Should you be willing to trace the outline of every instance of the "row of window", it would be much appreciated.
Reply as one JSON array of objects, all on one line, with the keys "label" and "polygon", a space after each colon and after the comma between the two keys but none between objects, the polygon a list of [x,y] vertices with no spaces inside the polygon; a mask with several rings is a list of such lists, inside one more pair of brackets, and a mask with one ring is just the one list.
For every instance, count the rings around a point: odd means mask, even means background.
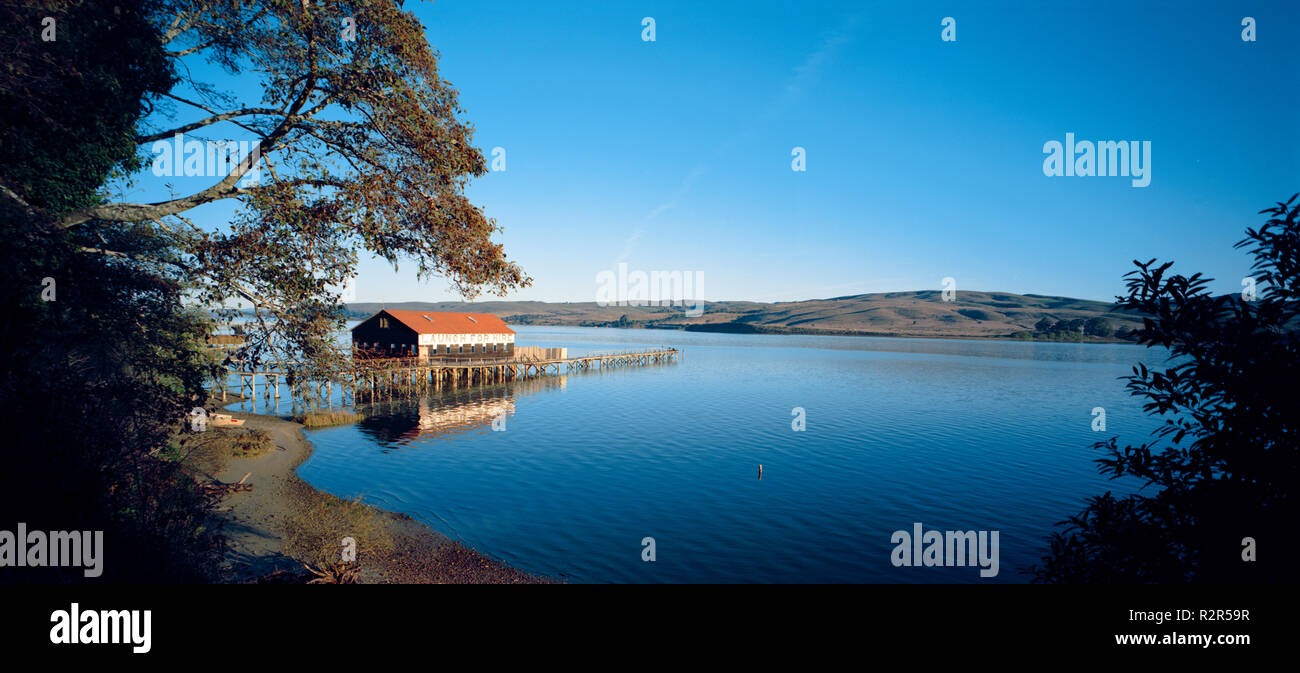
[{"label": "row of window", "polygon": [[[457,354],[474,353],[501,353],[508,352],[507,344],[497,344],[468,345],[468,352],[465,345],[455,346]],[[453,346],[433,347],[433,354],[451,354]],[[377,342],[368,344],[359,342],[358,347],[364,349],[378,350],[383,346]],[[388,352],[395,353],[406,350],[406,345],[388,344]],[[418,346],[410,345],[410,355],[414,356],[418,355]]]},{"label": "row of window", "polygon": [[[507,348],[505,344],[484,344],[480,346],[471,344],[466,352],[466,346],[462,345],[455,347],[457,353],[463,354],[467,352],[472,354],[477,352],[480,353],[495,353],[506,352]],[[450,354],[452,346],[443,346],[441,347],[434,347],[433,352],[437,354]]]}]

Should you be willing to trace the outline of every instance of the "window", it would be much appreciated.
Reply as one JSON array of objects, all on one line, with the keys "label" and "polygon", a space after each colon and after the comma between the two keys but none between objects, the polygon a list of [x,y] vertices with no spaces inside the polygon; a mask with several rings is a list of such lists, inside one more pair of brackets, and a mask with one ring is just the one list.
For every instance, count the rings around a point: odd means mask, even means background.
[{"label": "window", "polygon": [[464,354],[464,347],[465,346],[462,345],[458,346],[458,353]]},{"label": "window", "polygon": [[382,329],[389,329],[389,322],[387,317],[380,317],[379,322],[379,327]]}]

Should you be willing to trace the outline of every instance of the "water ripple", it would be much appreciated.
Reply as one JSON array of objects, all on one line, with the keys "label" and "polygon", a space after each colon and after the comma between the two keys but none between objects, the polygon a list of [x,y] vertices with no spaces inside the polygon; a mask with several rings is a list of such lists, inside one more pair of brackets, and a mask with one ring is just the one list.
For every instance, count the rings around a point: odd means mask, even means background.
[{"label": "water ripple", "polygon": [[[1053,524],[1080,508],[1085,497],[1118,486],[1096,473],[1090,410],[1105,407],[1110,434],[1137,440],[1154,427],[1117,381],[1137,359],[1159,365],[1147,352],[1128,346],[818,337],[781,337],[581,328],[520,328],[523,344],[568,346],[573,353],[670,344],[687,349],[682,364],[563,377],[544,385],[505,386],[390,405],[358,425],[310,432],[316,451],[300,470],[303,477],[322,488],[410,514],[454,538],[527,571],[583,582],[978,582],[972,569],[894,568],[889,561],[891,532],[913,525],[1001,530],[1001,573],[995,581],[1024,582],[1015,569],[1038,561]],[[641,541],[655,538],[656,562],[643,563]],[[796,407],[805,413],[806,430],[791,429]],[[491,431],[491,419],[505,412],[506,431]]]}]

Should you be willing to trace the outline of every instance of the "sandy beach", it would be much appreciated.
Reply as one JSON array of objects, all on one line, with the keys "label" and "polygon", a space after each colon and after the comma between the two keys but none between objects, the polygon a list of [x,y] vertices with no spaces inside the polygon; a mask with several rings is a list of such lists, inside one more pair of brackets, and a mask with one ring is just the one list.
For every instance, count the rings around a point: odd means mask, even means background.
[{"label": "sandy beach", "polygon": [[[247,458],[233,458],[211,475],[220,483],[236,483],[247,474],[251,490],[226,493],[217,511],[223,519],[228,545],[223,573],[227,582],[242,583],[301,579],[305,570],[301,562],[286,554],[285,540],[286,524],[296,516],[301,520],[304,509],[327,499],[337,501],[336,497],[319,491],[296,476],[296,468],[307,459],[313,449],[300,424],[280,418],[249,413],[225,412],[246,421],[244,428],[264,431],[270,435],[275,447],[264,455]],[[362,563],[361,581],[365,583],[541,583],[547,580],[528,575],[459,544],[408,516],[370,508],[393,545],[381,553],[359,553]]]}]

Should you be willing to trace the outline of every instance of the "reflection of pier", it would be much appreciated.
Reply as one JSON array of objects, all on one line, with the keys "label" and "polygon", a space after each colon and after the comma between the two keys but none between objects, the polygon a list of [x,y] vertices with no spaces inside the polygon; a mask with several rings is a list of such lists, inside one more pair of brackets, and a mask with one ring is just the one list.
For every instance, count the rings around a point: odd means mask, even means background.
[{"label": "reflection of pier", "polygon": [[[294,397],[331,400],[333,384],[339,383],[343,397],[351,396],[353,402],[417,396],[425,392],[509,382],[522,382],[570,373],[672,363],[678,359],[680,351],[674,348],[626,351],[549,359],[534,357],[463,359],[459,358],[431,359],[400,358],[388,359],[352,359],[351,366],[335,373],[329,381],[298,381]],[[279,400],[279,384],[286,379],[286,373],[276,370],[246,370],[229,372],[239,380],[239,393],[246,398],[255,398],[258,387],[262,387],[265,395]],[[223,402],[226,395],[225,382],[219,382]]]}]

